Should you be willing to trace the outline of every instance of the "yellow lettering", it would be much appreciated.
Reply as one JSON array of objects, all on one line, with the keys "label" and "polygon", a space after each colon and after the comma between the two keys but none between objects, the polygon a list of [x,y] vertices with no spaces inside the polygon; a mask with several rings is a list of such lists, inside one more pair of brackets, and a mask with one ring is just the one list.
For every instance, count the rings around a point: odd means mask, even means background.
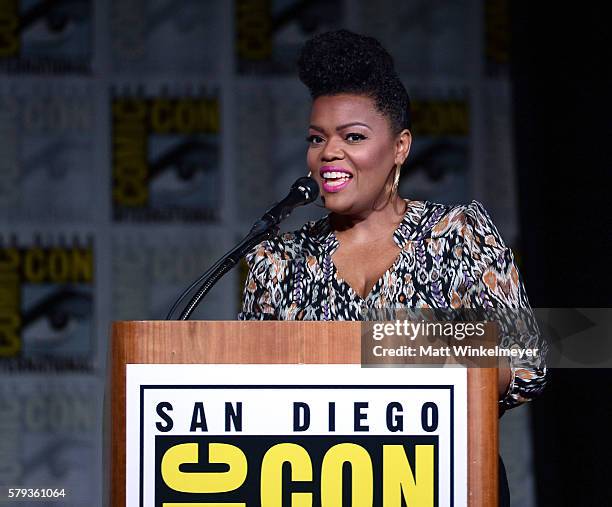
[{"label": "yellow lettering", "polygon": [[153,101],[151,109],[151,124],[154,131],[160,133],[169,132],[172,128],[172,116],[173,110],[171,102],[167,99],[161,98]]},{"label": "yellow lettering", "polygon": [[72,260],[72,278],[75,282],[79,280],[89,282],[93,280],[93,253],[91,248],[85,249],[75,249],[72,250],[71,262]]},{"label": "yellow lettering", "polygon": [[203,503],[199,502],[179,503],[167,503],[163,503],[163,507],[244,507],[247,505],[244,503],[216,503],[218,502],[211,503],[207,502]]},{"label": "yellow lettering", "polygon": [[402,495],[408,506],[415,507],[428,507],[434,505],[434,445],[417,445],[415,453],[415,470],[414,475],[402,445],[383,445],[383,505],[390,507],[400,507]]},{"label": "yellow lettering", "polygon": [[26,251],[24,261],[24,273],[26,280],[35,283],[39,283],[43,281],[46,275],[45,264],[45,255],[43,250],[39,248],[34,248]]},{"label": "yellow lettering", "polygon": [[161,98],[151,101],[150,130],[156,133],[177,133],[190,134],[195,132],[210,133],[215,133],[219,131],[219,117],[218,100],[214,98],[202,98],[198,99],[190,98],[170,99]]},{"label": "yellow lettering", "polygon": [[195,107],[196,103],[192,100],[181,99],[183,100],[177,100],[175,113],[176,129],[178,132],[191,133],[197,130],[197,116],[196,118],[197,111]]},{"label": "yellow lettering", "polygon": [[20,305],[20,280],[19,275],[20,255],[17,248],[5,248],[0,250],[0,357],[7,357],[17,355],[21,348],[20,330],[21,326]]},{"label": "yellow lettering", "polygon": [[13,248],[6,248],[0,249],[0,271],[11,270],[16,271],[20,263],[20,259],[19,252],[17,248],[11,247]]},{"label": "yellow lettering", "polygon": [[74,282],[90,282],[93,278],[93,253],[91,249],[83,249],[77,248],[67,249],[57,247],[46,249],[36,247],[25,252],[24,257],[24,277],[27,282],[40,283],[47,281],[57,283]]},{"label": "yellow lettering", "polygon": [[236,4],[237,46],[238,55],[242,58],[249,60],[263,60],[269,58],[272,53],[272,12],[270,0],[237,0]]},{"label": "yellow lettering", "polygon": [[54,248],[49,251],[48,258],[49,279],[54,282],[62,282],[68,280],[70,269],[68,257],[66,251],[58,248]]},{"label": "yellow lettering", "polygon": [[[186,463],[198,463],[198,443],[187,443],[174,446],[168,449],[162,458],[161,467],[161,474],[163,479],[168,486],[176,491],[187,493],[218,493],[231,491],[241,487],[247,475],[247,460],[242,450],[230,444],[214,443],[209,443],[209,464],[229,464],[229,472],[196,472],[186,473],[179,470],[180,465]],[[246,504],[231,504],[237,507],[246,507]]]},{"label": "yellow lettering", "polygon": [[148,198],[147,133],[146,128],[147,104],[143,99],[122,99],[113,101],[113,201],[120,206],[137,207],[146,205]]},{"label": "yellow lettering", "polygon": [[19,330],[21,326],[21,319],[19,315],[10,311],[0,310],[0,357],[8,357],[17,355],[21,348],[21,343]]},{"label": "yellow lettering", "polygon": [[333,507],[343,504],[342,472],[344,463],[350,463],[352,478],[351,482],[353,507],[371,507],[373,500],[373,475],[371,458],[368,452],[361,446],[350,443],[342,443],[334,446],[328,450],[323,459],[321,474],[321,507]]},{"label": "yellow lettering", "polygon": [[0,3],[0,57],[8,57],[17,56],[20,44],[18,33],[19,22],[18,13],[18,7],[17,0],[2,0]]},{"label": "yellow lettering", "polygon": [[469,132],[469,111],[467,102],[456,100],[426,100],[424,101],[414,101],[412,105],[413,117],[413,125],[415,133],[420,135],[443,136],[441,135],[456,136],[466,136]]},{"label": "yellow lettering", "polygon": [[[292,443],[281,443],[270,448],[264,456],[261,469],[261,507],[282,507],[282,465],[287,462],[291,464],[291,481],[312,481],[312,466],[309,454],[303,447]],[[291,493],[291,506],[296,507],[312,507],[312,493]]]}]

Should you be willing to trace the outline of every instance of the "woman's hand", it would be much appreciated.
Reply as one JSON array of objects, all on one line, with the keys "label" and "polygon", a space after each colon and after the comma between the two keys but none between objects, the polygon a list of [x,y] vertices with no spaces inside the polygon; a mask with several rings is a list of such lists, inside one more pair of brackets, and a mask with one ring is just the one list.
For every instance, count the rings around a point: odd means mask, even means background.
[{"label": "woman's hand", "polygon": [[499,400],[503,399],[508,391],[511,381],[512,375],[510,367],[509,362],[506,358],[502,358],[499,365],[498,370],[498,396]]}]

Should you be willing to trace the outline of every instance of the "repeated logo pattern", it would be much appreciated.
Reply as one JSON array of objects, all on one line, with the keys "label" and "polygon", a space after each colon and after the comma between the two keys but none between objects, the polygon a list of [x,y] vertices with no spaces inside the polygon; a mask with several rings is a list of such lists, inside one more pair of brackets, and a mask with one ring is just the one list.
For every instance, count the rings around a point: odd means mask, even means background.
[{"label": "repeated logo pattern", "polygon": [[[344,27],[378,37],[394,56],[399,71],[415,102],[414,150],[403,172],[400,192],[410,198],[445,203],[465,202],[473,196],[485,202],[512,245],[517,238],[512,181],[510,95],[505,85],[507,61],[503,34],[504,2],[486,2],[488,12],[471,16],[468,2],[391,1],[211,0],[108,0],[4,0],[0,2],[0,252],[0,368],[10,380],[0,395],[0,405],[7,414],[21,414],[52,385],[61,385],[49,395],[58,403],[44,405],[56,409],[78,384],[90,382],[83,399],[96,399],[103,392],[110,320],[162,318],[174,297],[238,239],[272,202],[283,197],[292,181],[305,174],[305,137],[309,111],[308,93],[295,78],[295,60],[303,42],[318,32]],[[48,424],[35,433],[3,431],[23,423],[23,415],[4,419],[0,449],[23,449],[22,440],[33,444],[26,452],[0,456],[19,472],[33,466],[32,472],[0,478],[0,484],[37,485],[37,479],[66,478],[74,493],[66,505],[102,505],[101,478],[101,427],[83,424],[74,440]],[[341,291],[328,284],[311,284],[312,275],[333,280],[335,270],[330,256],[295,258],[295,282],[290,290],[294,314],[307,313],[306,301],[321,301],[322,318],[331,319],[350,310],[352,303],[333,299]],[[448,301],[444,257],[430,274],[417,266],[433,261],[445,244],[413,240],[403,259],[413,278],[403,280],[406,300],[417,297],[419,284],[429,284],[432,302]],[[235,318],[243,283],[230,272],[199,309],[196,318]],[[322,214],[320,207],[298,209],[284,225],[289,231]],[[470,43],[476,18],[487,24],[486,49]],[[514,287],[507,277],[489,275],[483,280],[496,291]],[[419,223],[422,209],[411,207],[409,223]],[[489,62],[481,76],[469,59]],[[273,273],[286,283],[285,266]],[[271,297],[279,301],[281,289],[273,287]],[[60,474],[63,463],[70,463],[70,472]],[[333,236],[328,236],[325,249],[332,250]],[[23,382],[27,390],[13,389]]]}]

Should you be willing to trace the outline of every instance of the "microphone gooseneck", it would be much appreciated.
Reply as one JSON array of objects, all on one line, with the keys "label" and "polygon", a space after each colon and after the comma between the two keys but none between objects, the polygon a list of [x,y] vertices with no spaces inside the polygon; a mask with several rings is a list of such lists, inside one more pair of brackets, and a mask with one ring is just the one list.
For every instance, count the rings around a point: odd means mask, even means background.
[{"label": "microphone gooseneck", "polygon": [[166,316],[166,320],[171,320],[174,313],[180,303],[200,284],[199,288],[188,304],[181,313],[179,320],[187,320],[203,298],[225,273],[232,269],[248,251],[260,242],[278,233],[278,224],[289,216],[294,208],[313,202],[319,196],[319,186],[311,177],[301,177],[292,185],[288,195],[281,201],[271,206],[252,227],[248,234],[233,249],[228,252],[184,291],[177,299]]},{"label": "microphone gooseneck", "polygon": [[261,220],[272,222],[275,226],[289,216],[294,208],[313,202],[319,196],[319,188],[317,183],[310,177],[300,177],[291,187],[289,193],[284,199],[267,210]]}]

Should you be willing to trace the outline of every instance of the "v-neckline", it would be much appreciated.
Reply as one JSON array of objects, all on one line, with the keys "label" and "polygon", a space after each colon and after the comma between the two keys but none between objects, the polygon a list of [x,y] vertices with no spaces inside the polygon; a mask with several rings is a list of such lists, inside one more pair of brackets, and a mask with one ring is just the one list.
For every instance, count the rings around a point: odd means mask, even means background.
[{"label": "v-neckline", "polygon": [[367,294],[363,297],[343,278],[339,274],[337,267],[334,262],[331,254],[328,254],[332,267],[333,276],[336,280],[338,284],[344,284],[353,295],[361,302],[368,301],[383,282],[390,272],[396,271],[398,265],[403,255],[404,249],[402,246],[399,251],[393,262],[377,280]]},{"label": "v-neckline", "polygon": [[396,270],[398,264],[402,258],[405,246],[409,239],[409,233],[418,224],[412,220],[415,218],[411,215],[415,209],[419,211],[419,220],[422,215],[427,205],[427,201],[405,199],[406,203],[406,210],[403,218],[394,231],[392,237],[399,250],[398,254],[389,268],[381,275],[367,295],[363,297],[345,280],[339,276],[337,268],[332,258],[333,254],[340,245],[335,232],[331,227],[328,214],[325,218],[325,226],[324,255],[328,257],[331,268],[331,273],[328,272],[328,276],[332,276],[340,284],[344,284],[359,302],[366,302],[376,291],[390,272]]}]

